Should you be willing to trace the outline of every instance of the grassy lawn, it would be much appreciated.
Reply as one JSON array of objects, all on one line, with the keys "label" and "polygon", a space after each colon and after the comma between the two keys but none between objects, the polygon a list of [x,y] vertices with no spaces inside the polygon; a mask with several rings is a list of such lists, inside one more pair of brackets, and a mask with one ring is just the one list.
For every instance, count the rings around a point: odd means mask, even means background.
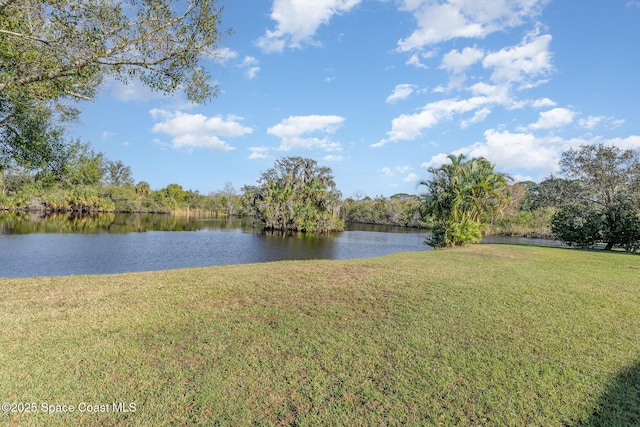
[{"label": "grassy lawn", "polygon": [[[0,413],[0,425],[27,425],[412,425],[583,426],[640,424],[640,257],[616,253],[499,245],[483,245],[460,249],[411,253],[354,261],[297,261],[114,275],[0,280],[0,402],[25,403],[32,413]],[[63,410],[52,405],[73,405],[74,412],[45,413],[43,409]],[[116,412],[124,407],[136,412]]]}]

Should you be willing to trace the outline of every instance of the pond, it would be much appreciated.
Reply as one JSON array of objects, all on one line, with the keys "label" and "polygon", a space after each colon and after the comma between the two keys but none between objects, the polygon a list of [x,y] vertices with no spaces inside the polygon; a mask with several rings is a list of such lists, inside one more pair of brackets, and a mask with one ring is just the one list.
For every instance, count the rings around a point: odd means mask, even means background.
[{"label": "pond", "polygon": [[160,270],[191,267],[308,259],[353,259],[379,256],[397,252],[430,250],[425,241],[428,233],[424,230],[397,227],[362,225],[349,225],[345,232],[314,235],[301,233],[289,235],[259,233],[253,227],[250,219],[185,218],[168,215],[136,214],[104,214],[89,216],[0,213],[0,277],[21,277],[116,273]]},{"label": "pond", "polygon": [[[117,273],[162,270],[191,267],[253,263],[285,260],[328,259],[344,260],[373,257],[408,251],[423,251],[433,249],[425,243],[429,231],[401,227],[349,224],[344,232],[315,235],[300,233],[289,235],[259,233],[255,230],[250,219],[227,219],[183,217],[155,214],[44,215],[39,213],[24,214],[0,212],[0,277],[22,277]],[[559,243],[544,240],[500,237],[486,237],[482,242],[539,245],[556,245]]]}]

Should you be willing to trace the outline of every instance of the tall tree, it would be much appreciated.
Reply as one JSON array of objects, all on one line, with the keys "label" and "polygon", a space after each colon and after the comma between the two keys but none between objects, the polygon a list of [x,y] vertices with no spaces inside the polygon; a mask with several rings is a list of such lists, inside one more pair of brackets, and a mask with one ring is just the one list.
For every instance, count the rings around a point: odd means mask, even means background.
[{"label": "tall tree", "polygon": [[68,153],[63,164],[63,173],[61,177],[64,183],[70,186],[85,185],[94,185],[99,183],[103,177],[104,169],[104,154],[100,152],[96,153],[89,145],[78,140],[69,146]]},{"label": "tall tree", "polygon": [[341,194],[337,189],[330,168],[318,166],[316,160],[298,157],[285,157],[277,160],[274,167],[263,173],[256,187],[245,187],[253,193],[254,213],[265,230],[320,232],[343,229],[343,224],[339,217]]},{"label": "tall tree", "polygon": [[583,185],[577,179],[567,179],[556,177],[552,175],[544,180],[539,184],[531,187],[529,195],[529,205],[532,210],[549,207],[561,208],[571,204],[580,203],[589,198],[589,195]]},{"label": "tall tree", "polygon": [[438,168],[431,167],[428,171],[432,174],[431,180],[421,181],[418,185],[425,185],[428,189],[425,198],[428,210],[436,219],[438,225],[433,232],[433,237],[430,243],[437,247],[455,246],[480,242],[482,229],[485,223],[500,216],[509,199],[508,175],[496,172],[493,165],[484,158],[476,158],[468,159],[462,154],[457,156],[453,155],[448,156],[450,163],[445,164]]},{"label": "tall tree", "polygon": [[[216,0],[192,0],[188,2],[177,0],[0,0],[0,148],[9,153],[15,153],[17,162],[21,160],[20,151],[32,152],[41,157],[46,153],[47,131],[41,119],[52,120],[76,116],[78,111],[66,101],[92,99],[102,83],[109,78],[126,83],[137,78],[153,90],[168,93],[183,90],[190,101],[202,102],[216,95],[218,86],[210,84],[209,76],[201,64],[203,58],[214,54],[220,37],[221,9],[216,7]],[[39,138],[25,139],[19,136],[36,133]],[[25,111],[32,112],[33,117],[23,117]]]},{"label": "tall tree", "polygon": [[589,198],[585,201],[594,202],[604,207],[609,206],[617,202],[622,198],[627,199],[634,199],[635,203],[640,202],[640,158],[638,150],[624,149],[613,146],[606,146],[602,144],[595,145],[583,145],[577,150],[571,149],[563,153],[560,163],[562,171],[567,178],[578,180]]},{"label": "tall tree", "polygon": [[105,161],[103,175],[103,180],[107,183],[105,184],[116,186],[116,187],[121,186],[128,184],[133,185],[133,179],[132,172],[130,166],[124,165],[122,161],[109,161]]},{"label": "tall tree", "polygon": [[568,178],[574,179],[582,191],[583,197],[574,203],[563,208],[556,213],[552,221],[552,229],[557,238],[567,243],[585,247],[602,242],[606,243],[605,249],[610,250],[616,245],[624,247],[628,251],[636,251],[640,243],[640,221],[638,204],[640,204],[640,156],[639,151],[598,144],[581,146],[578,150],[571,149],[563,153],[560,164],[563,172]]}]

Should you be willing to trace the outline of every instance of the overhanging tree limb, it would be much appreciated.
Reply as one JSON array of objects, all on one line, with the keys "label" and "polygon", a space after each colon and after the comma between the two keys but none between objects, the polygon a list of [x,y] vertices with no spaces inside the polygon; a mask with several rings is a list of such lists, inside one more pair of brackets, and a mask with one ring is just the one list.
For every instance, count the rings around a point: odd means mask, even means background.
[{"label": "overhanging tree limb", "polygon": [[[4,12],[0,19],[0,58],[3,62],[0,77],[0,91],[21,90],[47,92],[50,99],[78,93],[66,87],[81,81],[86,93],[94,92],[105,76],[109,75],[125,82],[137,76],[155,89],[171,93],[179,87],[185,87],[189,100],[201,102],[215,95],[216,89],[200,76],[194,77],[191,70],[202,68],[198,65],[203,56],[214,50],[221,36],[219,29],[221,10],[215,7],[215,0],[193,0],[179,13],[175,13],[183,4],[176,0],[155,0],[146,2],[128,1],[98,1],[62,0],[50,2],[45,8],[38,2],[16,2],[0,0],[0,8]],[[90,98],[83,92],[81,99]],[[36,89],[25,87],[38,84]]]},{"label": "overhanging tree limb", "polygon": [[222,35],[220,15],[222,10],[216,6],[216,0],[84,0],[0,0],[0,149],[9,148],[10,141],[1,137],[11,132],[6,126],[12,126],[14,130],[34,131],[36,125],[46,127],[43,123],[27,120],[23,112],[36,111],[50,111],[44,115],[55,125],[58,116],[55,110],[67,100],[91,100],[105,79],[112,78],[125,83],[138,79],[153,90],[166,93],[183,90],[188,100],[195,102],[204,102],[217,94],[217,85],[212,83],[201,62],[215,50]]}]

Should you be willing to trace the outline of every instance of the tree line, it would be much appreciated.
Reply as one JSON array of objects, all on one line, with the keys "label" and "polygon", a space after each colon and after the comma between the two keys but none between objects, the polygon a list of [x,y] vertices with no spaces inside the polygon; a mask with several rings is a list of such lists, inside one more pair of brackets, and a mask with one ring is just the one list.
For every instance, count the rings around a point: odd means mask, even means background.
[{"label": "tree line", "polygon": [[130,168],[91,150],[89,146],[76,141],[65,149],[60,161],[32,174],[23,169],[3,172],[0,179],[0,207],[26,210],[33,209],[53,211],[168,212],[185,211],[227,216],[252,215],[263,230],[317,232],[342,230],[346,222],[422,227],[432,231],[429,244],[438,248],[477,243],[485,233],[555,238],[568,244],[586,248],[601,244],[607,249],[618,247],[634,253],[640,248],[640,162],[637,151],[602,145],[587,145],[563,153],[560,164],[563,177],[551,176],[539,183],[529,181],[513,183],[508,175],[495,170],[493,165],[484,158],[467,158],[463,155],[450,155],[447,163],[428,170],[432,177],[419,183],[428,190],[422,195],[398,194],[388,197],[341,197],[330,168],[319,166],[315,160],[298,157],[287,157],[276,160],[274,167],[262,173],[255,185],[246,185],[238,192],[228,181],[223,189],[204,195],[173,184],[155,191],[144,181],[134,184]]},{"label": "tree line", "polygon": [[224,188],[206,195],[184,188],[180,184],[173,183],[154,191],[146,181],[134,182],[131,168],[120,161],[108,160],[104,154],[91,149],[89,145],[76,140],[73,144],[63,145],[61,150],[56,156],[56,161],[48,163],[46,167],[37,169],[16,166],[5,168],[0,171],[0,209],[26,211],[63,212],[139,212],[158,213],[181,212],[204,213],[216,216],[230,216],[248,214],[248,205],[229,181],[225,183]]}]

